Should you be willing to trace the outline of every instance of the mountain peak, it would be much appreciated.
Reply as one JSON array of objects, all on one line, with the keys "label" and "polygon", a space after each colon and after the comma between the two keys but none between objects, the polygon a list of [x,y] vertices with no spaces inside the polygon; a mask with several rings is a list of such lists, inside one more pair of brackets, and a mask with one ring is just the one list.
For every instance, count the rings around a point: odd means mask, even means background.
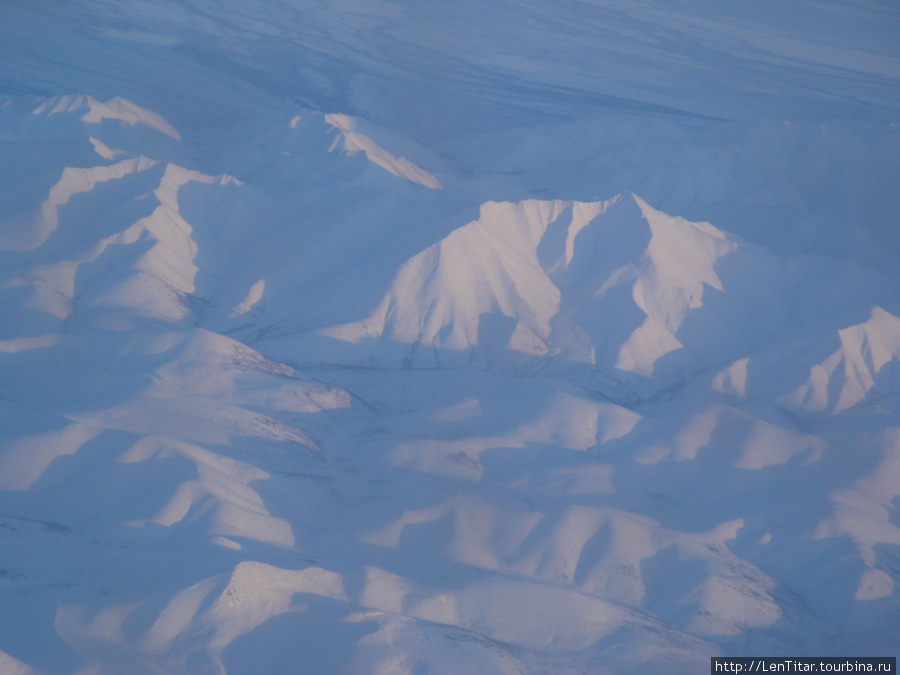
[{"label": "mountain peak", "polygon": [[[714,268],[719,259],[738,248],[720,230],[707,223],[695,223],[659,212],[632,193],[624,193],[606,201],[586,202],[528,200],[521,202],[487,202],[481,206],[479,218],[457,229],[438,243],[415,256],[400,268],[387,294],[371,315],[361,321],[327,328],[321,334],[354,343],[374,338],[381,353],[404,353],[415,362],[432,363],[453,362],[461,352],[517,353],[565,358],[649,376],[657,359],[682,346],[675,334],[688,313],[702,306],[704,287],[724,290]],[[623,318],[631,327],[623,334]]]},{"label": "mountain peak", "polygon": [[66,95],[44,99],[32,112],[37,115],[45,114],[50,115],[64,113],[85,111],[80,120],[94,125],[106,119],[117,120],[131,126],[141,124],[160,132],[176,140],[182,140],[179,132],[158,114],[137,105],[121,97],[115,97],[106,102],[102,102],[88,95]]}]

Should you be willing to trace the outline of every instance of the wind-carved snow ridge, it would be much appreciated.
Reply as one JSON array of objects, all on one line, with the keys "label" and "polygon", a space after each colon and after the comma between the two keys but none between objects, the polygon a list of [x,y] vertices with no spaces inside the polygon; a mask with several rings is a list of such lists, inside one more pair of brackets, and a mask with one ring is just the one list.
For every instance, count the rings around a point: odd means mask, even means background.
[{"label": "wind-carved snow ridge", "polygon": [[370,161],[397,176],[431,189],[438,189],[443,187],[438,179],[433,175],[417,166],[404,157],[396,157],[380,146],[367,136],[357,131],[358,121],[350,115],[331,113],[324,116],[325,121],[336,129],[339,133],[331,147],[332,151],[340,148],[350,156],[360,151],[364,152]]}]

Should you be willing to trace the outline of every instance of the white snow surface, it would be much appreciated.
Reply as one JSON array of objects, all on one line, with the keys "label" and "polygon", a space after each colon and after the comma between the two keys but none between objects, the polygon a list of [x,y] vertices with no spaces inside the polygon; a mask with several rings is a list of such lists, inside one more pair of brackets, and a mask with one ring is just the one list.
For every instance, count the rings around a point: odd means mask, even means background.
[{"label": "white snow surface", "polygon": [[483,0],[479,2],[207,0],[8,0],[0,9],[0,673],[22,675],[349,673],[675,673],[707,672],[710,656],[900,656],[900,7],[884,0],[723,2]]}]

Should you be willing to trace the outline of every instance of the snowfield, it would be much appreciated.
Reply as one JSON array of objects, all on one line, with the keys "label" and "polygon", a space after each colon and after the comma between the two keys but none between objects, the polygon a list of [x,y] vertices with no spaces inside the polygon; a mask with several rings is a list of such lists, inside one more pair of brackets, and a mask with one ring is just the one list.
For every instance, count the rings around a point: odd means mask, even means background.
[{"label": "snowfield", "polygon": [[888,0],[721,2],[339,0],[331,3],[265,0],[7,0],[0,9],[0,674],[16,675],[337,673],[684,674],[707,672],[710,656],[900,656],[900,8]]}]

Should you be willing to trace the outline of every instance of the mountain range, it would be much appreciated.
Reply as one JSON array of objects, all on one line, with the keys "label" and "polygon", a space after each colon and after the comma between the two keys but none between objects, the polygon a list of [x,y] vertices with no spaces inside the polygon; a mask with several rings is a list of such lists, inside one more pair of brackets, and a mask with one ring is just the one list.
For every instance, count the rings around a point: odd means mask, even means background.
[{"label": "mountain range", "polygon": [[740,4],[496,1],[443,5],[392,0],[329,3],[87,0],[35,3],[12,0],[0,12],[0,515],[0,672],[12,675],[148,673],[689,673],[706,671],[711,656],[897,656],[900,609],[900,243],[896,222],[900,177],[898,10],[888,2]]}]

